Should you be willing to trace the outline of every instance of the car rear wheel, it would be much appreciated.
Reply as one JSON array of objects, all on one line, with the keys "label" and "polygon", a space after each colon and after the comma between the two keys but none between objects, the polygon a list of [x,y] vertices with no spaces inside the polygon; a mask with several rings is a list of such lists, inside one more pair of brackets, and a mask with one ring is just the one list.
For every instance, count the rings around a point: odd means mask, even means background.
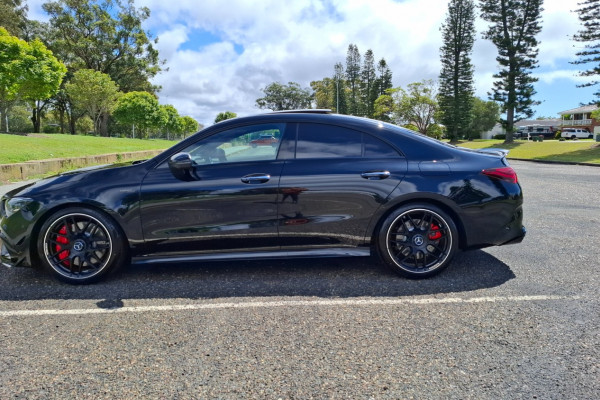
[{"label": "car rear wheel", "polygon": [[385,264],[401,275],[409,278],[418,279],[432,276],[440,272],[448,266],[457,250],[458,244],[458,233],[455,223],[447,214],[437,207],[427,204],[411,204],[398,208],[384,220],[378,233],[378,251]]},{"label": "car rear wheel", "polygon": [[85,284],[95,282],[108,273],[115,270],[123,264],[126,258],[125,241],[118,226],[109,218],[97,211],[90,209],[77,207],[61,210],[51,215],[44,223],[41,228],[38,240],[38,251],[43,266],[55,277],[65,282],[73,284]]}]

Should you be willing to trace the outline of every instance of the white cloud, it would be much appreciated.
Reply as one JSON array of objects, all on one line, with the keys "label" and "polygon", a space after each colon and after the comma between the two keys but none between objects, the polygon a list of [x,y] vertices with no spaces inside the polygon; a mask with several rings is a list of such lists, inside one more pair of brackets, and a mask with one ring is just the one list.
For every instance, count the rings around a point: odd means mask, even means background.
[{"label": "white cloud", "polygon": [[[161,57],[166,58],[168,70],[158,75],[154,81],[163,88],[159,95],[161,102],[175,105],[181,114],[192,116],[204,124],[211,124],[218,112],[229,110],[244,115],[261,112],[255,106],[255,100],[262,96],[262,88],[275,80],[284,83],[295,81],[308,88],[310,81],[333,75],[333,67],[336,62],[345,63],[347,44],[356,43],[362,55],[368,49],[372,49],[377,60],[384,56],[394,74],[394,86],[401,86],[423,79],[436,79],[439,73],[440,26],[445,17],[448,0],[302,0],[285,2],[280,0],[232,0],[225,2],[218,0],[182,0],[166,2],[162,0],[136,0],[136,6],[148,6],[151,10],[151,17],[144,26],[158,36]],[[545,84],[559,78],[573,81],[573,88],[580,79],[575,76],[576,67],[566,62],[574,59],[574,46],[570,38],[579,28],[578,16],[570,11],[577,9],[577,0],[546,0],[544,6],[543,29],[539,36],[541,42],[539,55],[540,71],[536,74]],[[479,18],[476,23],[477,37],[472,58],[475,68],[476,94],[485,98],[493,83],[492,74],[497,71],[496,48],[480,36],[487,24]],[[39,5],[45,0],[29,0],[30,12],[39,15]],[[209,32],[208,43],[194,44],[199,32]]]}]

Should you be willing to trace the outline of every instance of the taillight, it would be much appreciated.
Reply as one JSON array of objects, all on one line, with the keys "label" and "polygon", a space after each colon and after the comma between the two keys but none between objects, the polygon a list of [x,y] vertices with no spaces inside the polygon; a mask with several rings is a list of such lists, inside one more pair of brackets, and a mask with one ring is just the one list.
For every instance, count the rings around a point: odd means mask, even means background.
[{"label": "taillight", "polygon": [[500,168],[496,168],[486,169],[482,171],[483,174],[490,177],[495,178],[509,182],[513,183],[517,183],[518,181],[517,175],[513,168],[509,167],[504,167]]}]

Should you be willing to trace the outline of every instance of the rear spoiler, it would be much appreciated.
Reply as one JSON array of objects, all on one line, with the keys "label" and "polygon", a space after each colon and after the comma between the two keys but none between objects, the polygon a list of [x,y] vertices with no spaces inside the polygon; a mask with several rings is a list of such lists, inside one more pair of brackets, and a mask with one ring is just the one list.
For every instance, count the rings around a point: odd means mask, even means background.
[{"label": "rear spoiler", "polygon": [[477,149],[475,150],[476,152],[489,154],[498,155],[504,157],[509,153],[509,150],[500,148],[486,148],[482,149]]}]

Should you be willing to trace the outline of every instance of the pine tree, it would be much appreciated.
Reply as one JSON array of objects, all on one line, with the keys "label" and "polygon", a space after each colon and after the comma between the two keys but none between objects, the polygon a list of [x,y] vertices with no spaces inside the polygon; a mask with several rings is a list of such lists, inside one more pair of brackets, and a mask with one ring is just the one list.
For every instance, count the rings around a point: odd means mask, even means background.
[{"label": "pine tree", "polygon": [[361,71],[361,106],[362,114],[372,119],[374,111],[374,104],[376,97],[376,78],[375,63],[373,53],[370,48],[365,54],[363,60],[363,67]]},{"label": "pine tree", "polygon": [[348,48],[346,60],[346,70],[345,74],[350,93],[349,92],[348,111],[350,115],[360,115],[360,85],[361,57],[358,49],[356,45],[350,44]]},{"label": "pine tree", "polygon": [[[579,58],[572,64],[581,65],[589,65],[589,69],[580,72],[579,75],[585,77],[596,77],[600,76],[600,0],[586,0],[577,4],[582,8],[576,9],[583,27],[577,34],[573,36],[573,40],[584,43],[584,49],[576,53]],[[592,81],[577,86],[579,87],[588,87],[600,84],[598,80]],[[600,89],[593,95],[599,98],[595,101],[600,103]]]},{"label": "pine tree", "polygon": [[378,75],[376,85],[377,93],[377,97],[386,94],[387,89],[392,89],[393,85],[392,80],[392,72],[388,66],[384,58],[382,58],[378,63],[377,67]]},{"label": "pine tree", "polygon": [[501,104],[501,111],[506,114],[506,119],[502,121],[507,133],[506,142],[513,142],[514,122],[534,115],[531,107],[540,103],[532,99],[536,92],[533,86],[537,79],[531,75],[531,71],[537,67],[538,43],[536,36],[541,30],[541,24],[542,0],[480,0],[481,17],[490,23],[488,29],[484,34],[484,38],[491,40],[496,46],[498,50],[497,60],[501,68],[499,72],[494,75],[495,80],[491,99]]},{"label": "pine tree", "polygon": [[449,0],[447,17],[441,29],[444,43],[440,50],[440,55],[442,67],[440,74],[439,91],[439,105],[442,112],[441,122],[446,126],[447,135],[451,141],[456,141],[462,133],[466,133],[472,118],[472,99],[474,91],[473,74],[473,68],[470,57],[475,38],[474,18],[475,20],[473,0]]},{"label": "pine tree", "polygon": [[333,100],[333,104],[335,104],[335,111],[340,114],[348,114],[348,109],[346,97],[346,83],[344,77],[344,68],[341,62],[335,64],[334,69],[335,73],[333,78],[335,87],[335,91],[332,95],[336,97]]}]

